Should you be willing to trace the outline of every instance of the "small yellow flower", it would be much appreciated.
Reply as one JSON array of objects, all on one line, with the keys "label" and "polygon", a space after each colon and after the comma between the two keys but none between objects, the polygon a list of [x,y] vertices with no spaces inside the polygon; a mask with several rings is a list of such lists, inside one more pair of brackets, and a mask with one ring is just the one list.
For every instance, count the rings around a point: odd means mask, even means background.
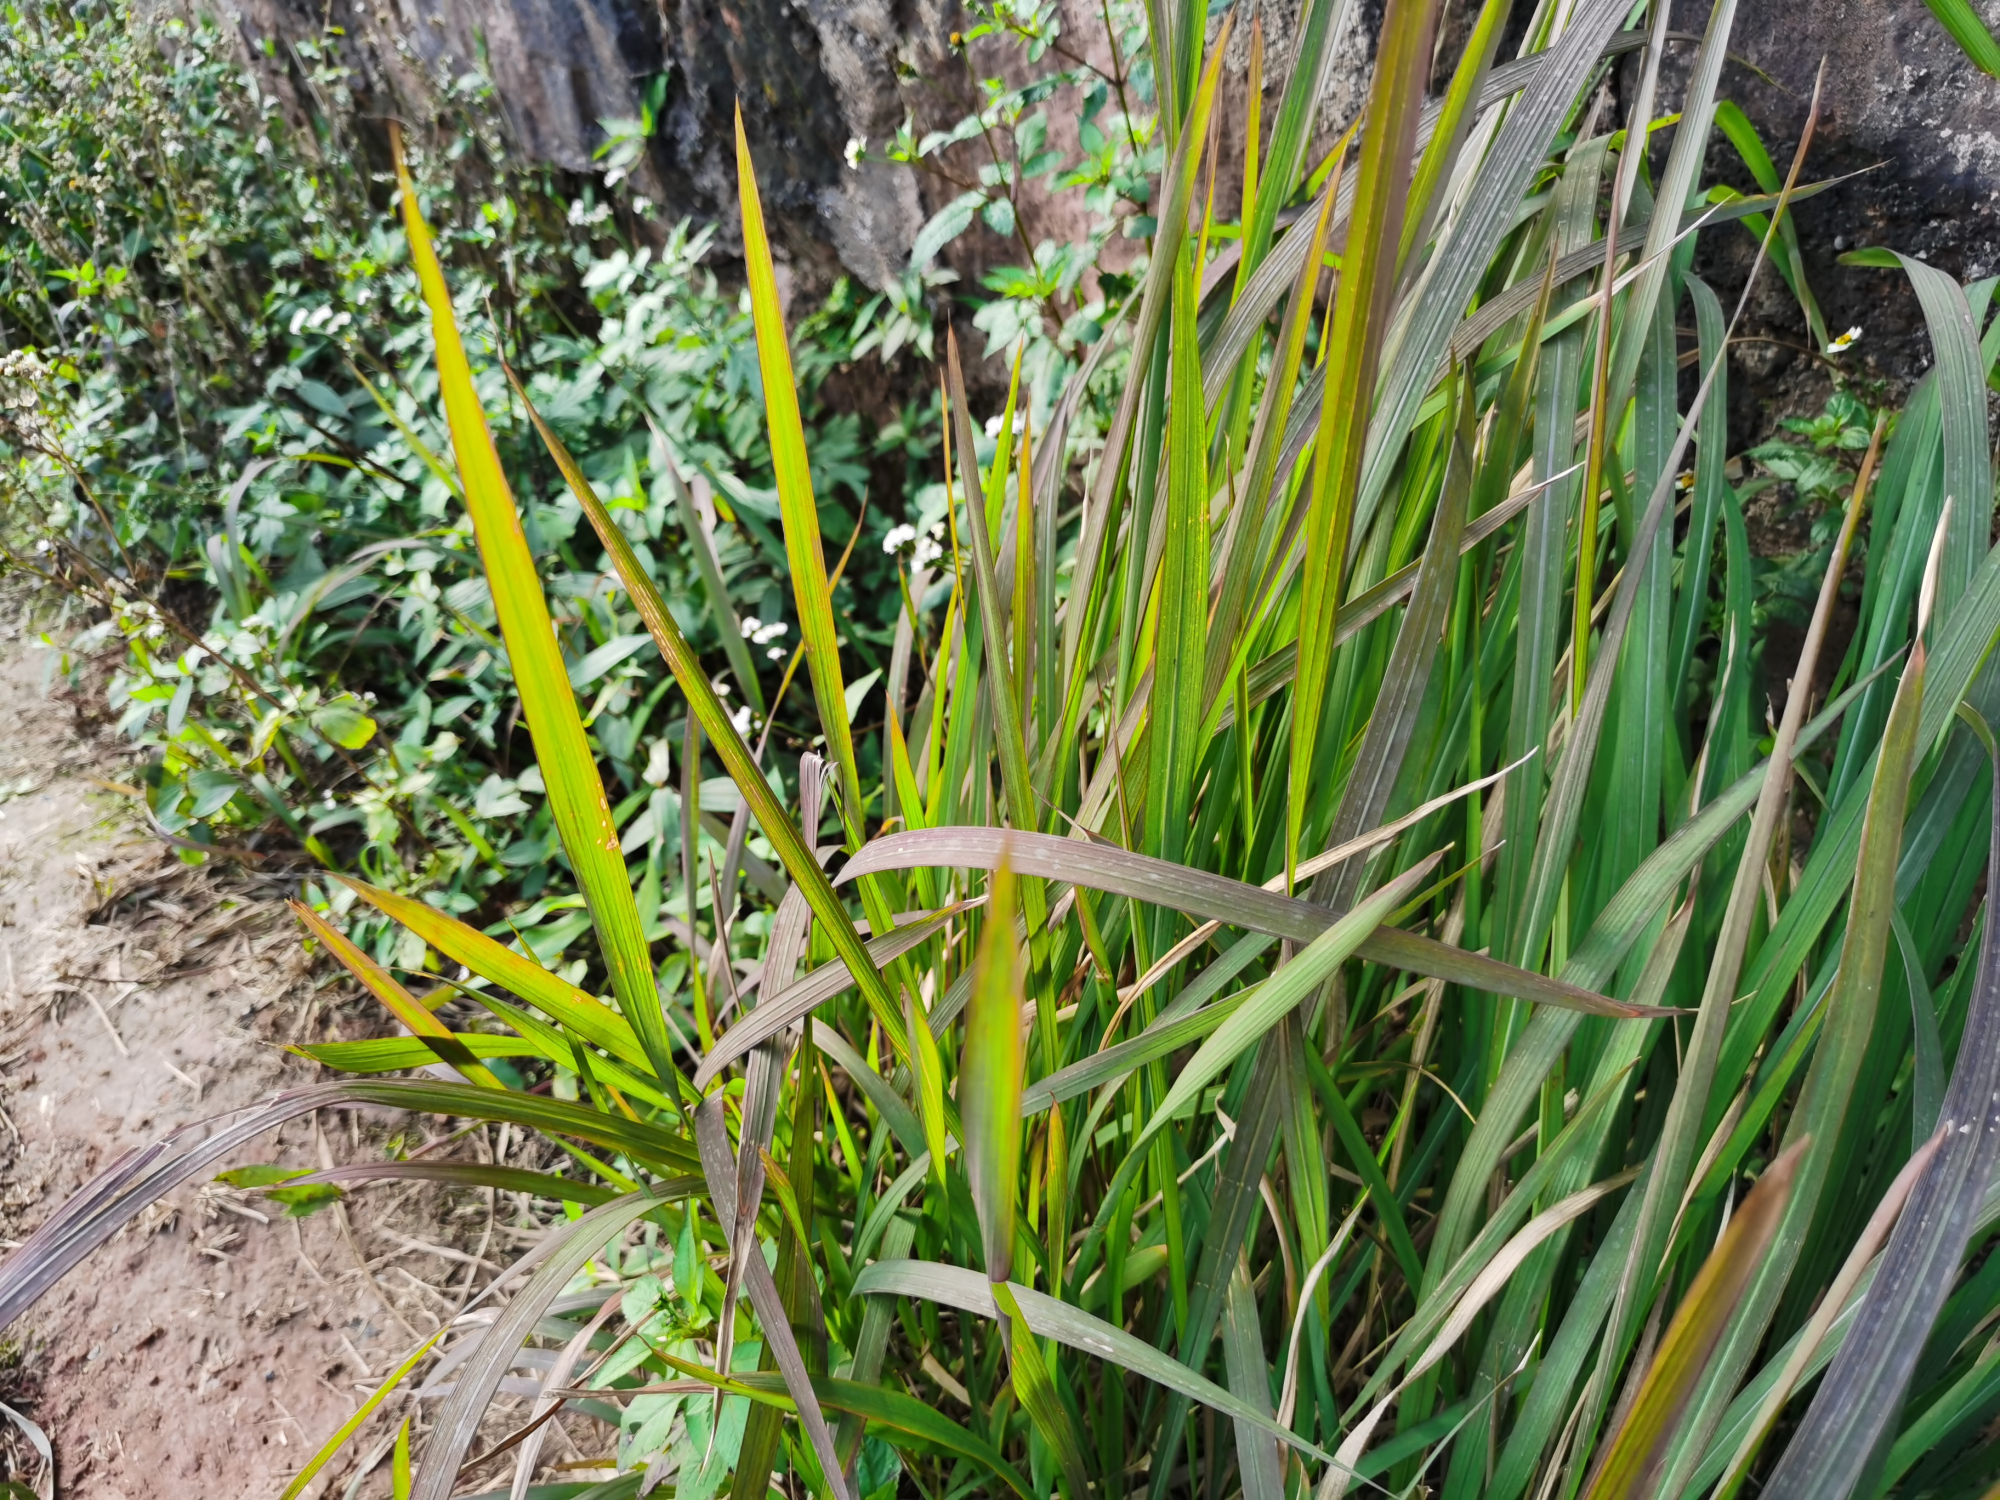
[{"label": "small yellow flower", "polygon": [[1677,491],[1684,492],[1691,490],[1695,483],[1695,474],[1691,469],[1678,474],[1675,481],[1675,487]]}]

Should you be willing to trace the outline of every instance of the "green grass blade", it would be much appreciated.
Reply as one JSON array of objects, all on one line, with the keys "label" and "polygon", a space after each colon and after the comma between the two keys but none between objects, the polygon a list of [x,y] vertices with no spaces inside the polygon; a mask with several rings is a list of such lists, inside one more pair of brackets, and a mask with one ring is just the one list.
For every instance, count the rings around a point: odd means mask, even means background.
[{"label": "green grass blade", "polygon": [[679,1075],[655,983],[652,964],[608,800],[578,711],[528,543],[466,361],[449,293],[396,138],[396,160],[404,226],[431,319],[439,381],[465,496],[512,670],[562,842],[590,911],[613,990],[644,1047],[648,1062],[678,1104]]},{"label": "green grass blade", "polygon": [[1178,864],[1187,851],[1196,777],[1206,744],[1202,731],[1210,568],[1208,435],[1201,393],[1197,317],[1198,268],[1189,249],[1174,277],[1169,353],[1168,450],[1164,548],[1158,589],[1149,734],[1151,761],[1143,848]]},{"label": "green grass blade", "polygon": [[433,1347],[446,1330],[442,1328],[421,1343],[396,1369],[389,1373],[354,1413],[298,1472],[284,1490],[280,1500],[296,1500],[377,1409],[402,1383]]},{"label": "green grass blade", "polygon": [[964,1038],[959,1075],[959,1107],[963,1124],[965,1168],[982,1236],[985,1265],[990,1281],[1005,1282],[1011,1274],[1018,1204],[1021,1133],[1020,1107],[1023,1063],[1021,1029],[1022,981],[1014,931],[1014,878],[1004,859],[992,879],[992,894],[972,978],[971,998],[964,1014]]},{"label": "green grass blade", "polygon": [[1963,288],[1945,273],[1911,256],[1898,256],[1922,305],[1935,354],[1943,438],[1943,494],[1952,507],[1954,520],[1940,572],[1937,598],[1940,618],[1947,618],[1967,589],[1989,539],[1994,480],[1987,424],[1985,366],[1976,325]]},{"label": "green grass blade", "polygon": [[739,106],[735,121],[737,169],[745,263],[765,401],[769,437],[790,574],[818,715],[839,779],[841,813],[851,848],[861,842],[865,805],[845,703],[845,691],[829,584],[789,347],[757,182]]},{"label": "green grass blade", "polygon": [[693,719],[716,752],[834,948],[899,1051],[903,1042],[902,1029],[893,995],[842,902],[834,892],[804,834],[786,814],[662,597],[629,543],[565,447],[534,410],[516,380],[532,420],[607,551],[621,580],[687,699]]},{"label": "green grass blade", "polygon": [[1971,61],[1989,76],[2000,78],[2000,45],[1988,29],[1969,0],[1924,0],[1933,15]]},{"label": "green grass blade", "polygon": [[[1044,1294],[1014,1283],[1008,1286],[1023,1321],[1035,1334],[1107,1361],[1248,1424],[1319,1462],[1328,1460],[1324,1452],[1171,1357],[1124,1330]],[[856,1294],[904,1296],[925,1299],[991,1319],[1000,1314],[990,1285],[980,1273],[945,1265],[908,1260],[875,1262],[856,1277]]]},{"label": "green grass blade", "polygon": [[[1457,587],[1461,541],[1472,490],[1474,433],[1471,389],[1462,385],[1442,490],[1422,564],[1383,673],[1383,680],[1326,840],[1329,847],[1341,846],[1382,821],[1416,728]],[[1367,868],[1352,859],[1316,876],[1311,891],[1312,899],[1335,910],[1345,908],[1361,885]]]}]

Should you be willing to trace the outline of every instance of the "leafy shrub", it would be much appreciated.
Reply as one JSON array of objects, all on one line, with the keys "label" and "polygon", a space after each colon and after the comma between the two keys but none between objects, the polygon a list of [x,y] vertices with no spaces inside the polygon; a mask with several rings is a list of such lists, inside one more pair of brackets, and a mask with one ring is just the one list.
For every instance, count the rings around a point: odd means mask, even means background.
[{"label": "leafy shrub", "polygon": [[[164,58],[124,7],[30,7],[0,91],[17,129],[4,165],[10,248],[0,294],[18,351],[4,376],[14,400],[5,499],[15,555],[76,588],[97,619],[60,640],[75,667],[122,647],[107,693],[121,731],[156,751],[147,800],[159,830],[191,846],[246,840],[298,850],[396,889],[429,889],[451,911],[504,915],[551,959],[581,934],[525,738],[439,427],[416,282],[365,151],[326,118],[294,131],[208,20],[169,20]],[[487,399],[505,404],[497,357],[507,350],[599,483],[662,551],[663,579],[704,652],[758,704],[781,676],[790,641],[750,319],[705,263],[712,233],[681,225],[650,246],[618,242],[610,201],[512,166],[476,79],[440,92],[438,145],[418,162],[430,206],[454,222],[447,243],[474,272],[457,291]],[[592,725],[628,802],[654,800],[675,730],[661,701],[666,682],[572,540],[580,512],[561,489],[528,498],[529,522]],[[878,544],[898,513],[909,466],[929,462],[934,444],[916,420],[879,432],[818,405],[816,395],[875,325],[845,284],[800,328],[800,370],[830,522],[853,532],[876,473],[888,478],[843,598],[877,604],[852,614],[852,642],[887,666],[894,565]],[[655,817],[652,856],[674,869],[679,821]],[[698,546],[713,553],[726,597],[709,598],[694,559]],[[519,428],[501,433],[511,464],[531,470]],[[691,510],[676,510],[676,473],[691,487]],[[385,960],[396,934],[376,925]]]}]

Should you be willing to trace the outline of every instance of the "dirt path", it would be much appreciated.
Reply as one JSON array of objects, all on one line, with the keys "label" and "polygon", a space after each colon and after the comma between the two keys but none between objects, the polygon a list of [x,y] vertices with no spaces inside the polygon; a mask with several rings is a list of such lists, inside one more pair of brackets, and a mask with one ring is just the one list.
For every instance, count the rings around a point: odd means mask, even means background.
[{"label": "dirt path", "polygon": [[[0,720],[0,1237],[11,1247],[105,1164],[180,1124],[260,1100],[317,1072],[282,1046],[304,1035],[363,1034],[367,1014],[329,1003],[337,993],[305,966],[295,923],[264,886],[230,871],[196,870],[134,827],[128,800],[100,785],[122,774],[112,743],[79,731],[77,713],[42,690],[48,655],[1,625]],[[0,1347],[0,1384],[55,1440],[60,1495],[99,1500],[175,1495],[272,1500],[388,1367],[439,1322],[440,1287],[466,1268],[410,1248],[386,1230],[389,1217],[409,1235],[455,1210],[423,1195],[289,1220],[257,1197],[204,1182],[188,1185],[74,1269]],[[306,1165],[378,1153],[389,1123],[327,1116],[296,1122],[240,1159]],[[13,1477],[32,1485],[37,1467],[25,1445],[12,1438]],[[351,1455],[312,1494],[349,1493]]]}]

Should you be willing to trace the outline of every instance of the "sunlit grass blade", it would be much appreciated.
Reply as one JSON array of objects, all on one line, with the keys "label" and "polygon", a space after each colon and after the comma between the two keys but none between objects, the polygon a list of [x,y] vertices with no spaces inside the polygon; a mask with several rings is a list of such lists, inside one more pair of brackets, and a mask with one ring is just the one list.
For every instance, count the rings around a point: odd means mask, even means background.
[{"label": "sunlit grass blade", "polygon": [[[627,540],[565,447],[529,404],[529,414],[613,562],[616,571],[686,697],[691,714],[714,749],[833,946],[900,1050],[903,1031],[892,993],[862,941],[851,916],[835,894],[804,834],[785,812],[661,595]],[[514,387],[527,400],[518,379]]]},{"label": "sunlit grass blade", "polygon": [[[446,1048],[456,1048],[456,1039],[443,1023],[381,966],[301,902],[291,902],[292,910],[324,947],[416,1037],[442,1042]],[[465,1076],[481,1086],[492,1088],[503,1087],[492,1072],[466,1055],[463,1061],[453,1061]]]},{"label": "sunlit grass blade", "polygon": [[366,901],[472,973],[533,1004],[581,1037],[630,1063],[644,1065],[648,1059],[626,1018],[534,961],[429,904],[358,881],[348,881],[349,886]]},{"label": "sunlit grass blade", "polygon": [[434,251],[397,136],[393,136],[404,227],[430,314],[439,381],[460,474],[491,595],[558,829],[593,919],[606,969],[623,1013],[640,1038],[650,1065],[678,1106],[679,1071],[674,1060],[650,957],[609,804],[583,726],[515,500],[500,464],[458,332],[449,289]]},{"label": "sunlit grass blade", "polygon": [[446,1329],[442,1327],[422,1342],[397,1368],[389,1373],[353,1414],[300,1470],[283,1491],[281,1500],[294,1500],[306,1491],[317,1476],[373,1414],[375,1410],[395,1392],[406,1378],[429,1353]]},{"label": "sunlit grass blade", "polygon": [[744,253],[766,409],[768,432],[793,591],[820,723],[838,774],[840,811],[851,847],[860,844],[865,805],[845,703],[845,689],[818,515],[797,399],[797,388],[757,182],[739,105],[735,115],[736,155]]},{"label": "sunlit grass blade", "polygon": [[381,1073],[420,1068],[443,1060],[470,1076],[466,1063],[458,1059],[540,1057],[545,1055],[538,1043],[527,1039],[476,1033],[446,1033],[442,1035],[428,1035],[300,1045],[291,1049],[337,1071],[356,1073]]}]

